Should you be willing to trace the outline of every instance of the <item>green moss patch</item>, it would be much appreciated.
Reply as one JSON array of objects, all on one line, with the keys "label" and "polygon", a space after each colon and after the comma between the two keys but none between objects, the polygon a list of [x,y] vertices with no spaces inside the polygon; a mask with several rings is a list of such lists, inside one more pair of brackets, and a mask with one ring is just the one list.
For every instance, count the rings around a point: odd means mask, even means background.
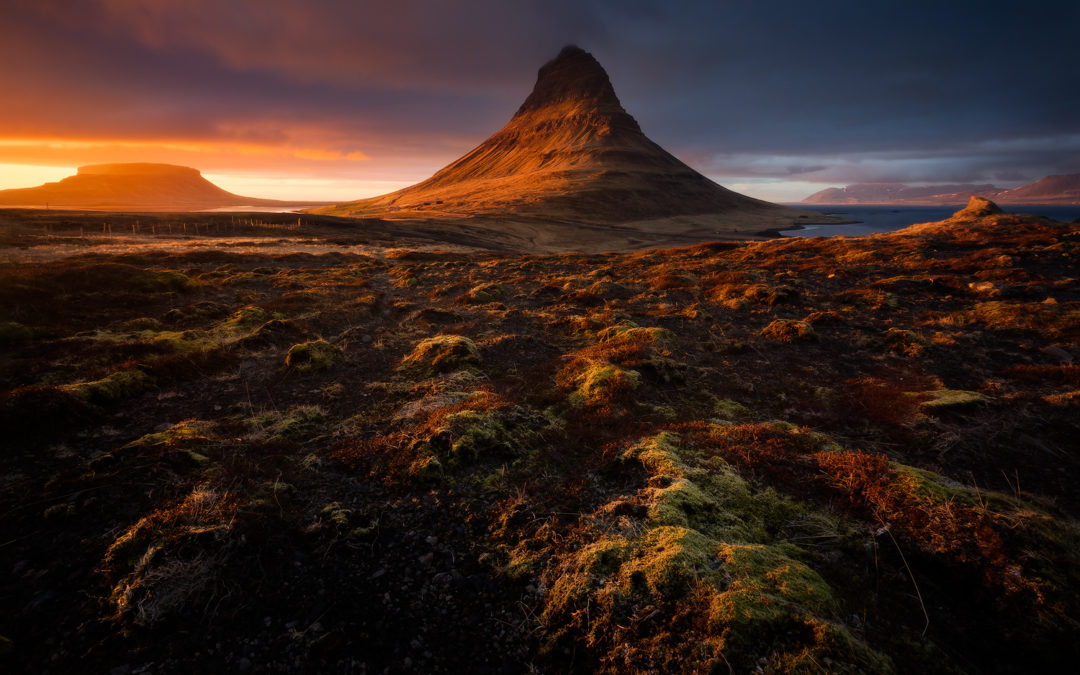
[{"label": "green moss patch", "polygon": [[153,377],[138,369],[130,369],[117,372],[98,380],[67,385],[60,388],[73,394],[84,401],[100,405],[107,405],[138,396],[154,388],[155,384]]},{"label": "green moss patch", "polygon": [[7,348],[20,346],[31,342],[33,338],[33,331],[26,326],[20,323],[12,321],[4,321],[0,323],[0,348]]},{"label": "green moss patch", "polygon": [[270,439],[306,442],[322,436],[328,431],[329,422],[326,412],[318,405],[299,405],[282,412],[274,411],[255,416],[247,420],[247,425],[251,430],[247,438],[253,440],[265,440]]},{"label": "green moss patch", "polygon": [[624,369],[611,364],[602,363],[590,365],[575,378],[578,388],[571,394],[570,401],[572,405],[603,406],[624,399],[628,394],[639,386],[641,381],[640,375],[637,371]]},{"label": "green moss patch", "polygon": [[624,321],[618,324],[601,330],[597,335],[598,340],[603,343],[637,342],[658,345],[664,345],[673,341],[675,337],[674,333],[666,329],[654,327],[642,327],[631,321]]},{"label": "green moss patch", "polygon": [[475,343],[469,338],[458,335],[439,335],[426,339],[417,344],[410,354],[403,359],[399,367],[401,372],[417,375],[430,376],[436,373],[462,369],[478,368],[481,364],[480,354]]},{"label": "green moss patch", "polygon": [[246,333],[255,328],[274,318],[268,311],[260,307],[253,305],[247,305],[235,311],[227,320],[222,323],[220,327],[226,331],[236,333]]},{"label": "green moss patch", "polygon": [[485,283],[477,286],[471,289],[460,298],[461,302],[472,304],[487,304],[500,301],[504,299],[506,295],[505,287],[501,284],[495,283]]},{"label": "green moss patch", "polygon": [[412,451],[421,462],[410,467],[410,475],[419,471],[441,471],[443,466],[452,470],[460,469],[488,459],[506,460],[524,456],[529,453],[538,429],[544,422],[539,419],[523,420],[521,411],[500,409],[490,410],[466,410],[436,416],[437,422],[426,427],[422,437],[412,445]]},{"label": "green moss patch", "polygon": [[288,350],[285,360],[286,367],[303,373],[329,370],[340,356],[340,350],[324,340],[315,340],[294,345]]},{"label": "green moss patch", "polygon": [[229,309],[225,306],[215,302],[203,301],[180,308],[173,309],[166,313],[163,318],[166,322],[177,323],[204,323],[223,318],[229,315]]},{"label": "green moss patch", "polygon": [[[643,520],[630,524],[623,522],[619,536],[605,532],[611,525],[599,526],[600,537],[550,565],[547,574],[553,581],[542,616],[550,632],[549,650],[576,636],[600,648],[610,644],[612,651],[600,656],[634,670],[666,670],[688,657],[701,668],[751,670],[766,659],[777,672],[797,672],[825,662],[844,670],[890,671],[891,662],[854,637],[843,624],[838,601],[823,578],[803,561],[807,553],[778,534],[801,513],[801,507],[769,490],[755,491],[735,470],[705,448],[687,450],[676,433],[665,432],[646,438],[623,454],[624,461],[639,462],[652,484],[637,496],[647,509]],[[630,649],[621,639],[620,627],[637,623],[645,615],[651,622],[637,624],[637,638]],[[681,633],[689,628],[695,635],[692,658]],[[689,625],[684,622],[688,611],[694,618]]]},{"label": "green moss patch", "polygon": [[966,407],[981,403],[989,402],[991,398],[978,392],[963,390],[944,389],[922,392],[916,395],[922,399],[919,406],[931,410]]},{"label": "green moss patch", "polygon": [[732,421],[746,419],[751,415],[750,410],[743,405],[733,400],[715,398],[713,408],[714,413],[719,419]]}]

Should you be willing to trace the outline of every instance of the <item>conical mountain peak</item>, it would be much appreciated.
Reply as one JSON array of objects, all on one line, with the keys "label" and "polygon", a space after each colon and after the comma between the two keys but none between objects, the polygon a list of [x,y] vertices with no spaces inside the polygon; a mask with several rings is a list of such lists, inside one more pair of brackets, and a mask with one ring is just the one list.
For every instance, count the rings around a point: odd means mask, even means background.
[{"label": "conical mountain peak", "polygon": [[606,108],[626,114],[616,95],[607,73],[597,60],[588,52],[576,46],[567,46],[553,59],[541,67],[532,92],[519,109],[516,116],[520,116],[546,107],[576,104],[602,109]]},{"label": "conical mountain peak", "polygon": [[422,182],[390,194],[322,209],[323,214],[376,216],[470,218],[477,216],[530,218],[568,223],[626,223],[681,218],[674,227],[688,227],[687,222],[699,223],[709,231],[773,227],[807,214],[739,195],[720,186],[695,171],[646,137],[635,120],[621,105],[606,71],[589,52],[571,45],[540,68],[534,88],[512,119],[502,128],[465,155]]}]

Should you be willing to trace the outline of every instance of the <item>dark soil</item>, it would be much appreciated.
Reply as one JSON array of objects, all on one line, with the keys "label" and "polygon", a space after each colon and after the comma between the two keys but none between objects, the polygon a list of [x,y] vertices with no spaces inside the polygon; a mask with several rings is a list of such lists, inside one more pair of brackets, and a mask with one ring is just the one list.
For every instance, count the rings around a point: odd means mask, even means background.
[{"label": "dark soil", "polygon": [[[0,667],[9,672],[577,672],[798,670],[1012,672],[1057,670],[1077,657],[1080,557],[1080,365],[1079,226],[1007,214],[864,238],[804,239],[593,255],[526,255],[488,252],[244,253],[211,250],[84,256],[0,268],[0,548]],[[683,553],[632,575],[657,552],[641,542],[679,528],[708,542],[782,554],[831,595],[818,605],[779,586],[762,596],[783,609],[743,625],[718,610],[758,573],[752,566],[724,575],[717,551]],[[732,472],[767,513],[710,506],[723,472]],[[431,248],[448,242],[414,233],[403,243],[388,223],[364,223],[366,245]],[[684,466],[660,470],[631,450],[666,433]],[[696,483],[707,497],[661,516],[662,494],[681,479]],[[24,246],[45,217],[7,212],[6,241]],[[349,235],[342,219],[323,218],[302,233],[327,243]],[[586,554],[614,536],[634,547],[632,554],[591,562]],[[310,357],[285,366],[288,351],[323,340]],[[721,526],[733,516],[761,526],[737,536]],[[674,569],[666,586],[642,586]]]}]

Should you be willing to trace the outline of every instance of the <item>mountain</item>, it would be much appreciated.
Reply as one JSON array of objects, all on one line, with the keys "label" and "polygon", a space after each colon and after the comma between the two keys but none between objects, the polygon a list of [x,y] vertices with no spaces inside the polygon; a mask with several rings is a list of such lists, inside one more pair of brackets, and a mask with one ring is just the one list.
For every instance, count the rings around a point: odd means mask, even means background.
[{"label": "mountain", "polygon": [[995,197],[996,201],[1008,204],[1080,204],[1080,174],[1067,174],[1065,175],[1053,175],[1047,176],[1031,184],[1012,189],[999,192]]},{"label": "mountain", "polygon": [[1011,189],[1004,189],[988,184],[973,185],[969,184],[953,185],[913,186],[891,183],[875,183],[855,184],[840,188],[828,188],[806,197],[801,203],[816,204],[878,204],[901,205],[944,205],[963,204],[973,195],[1009,205],[1040,204],[1080,204],[1080,174],[1047,176],[1031,184]]},{"label": "mountain", "polygon": [[59,208],[63,209],[119,211],[123,210],[170,211],[201,210],[234,206],[286,206],[289,202],[239,196],[222,189],[204,178],[197,169],[174,165],[146,163],[123,163],[84,166],[79,168],[76,175],[34,188],[0,190],[0,205],[7,206]]},{"label": "mountain", "polygon": [[808,213],[746,197],[721,187],[684,164],[644,135],[635,119],[623,108],[604,69],[590,53],[571,45],[540,69],[534,88],[508,124],[471,151],[419,184],[383,196],[332,206],[316,212],[339,215],[405,218],[448,218],[484,216],[606,225],[636,223],[652,228],[699,228],[711,231],[759,230],[787,224]]},{"label": "mountain", "polygon": [[[938,203],[942,199],[955,199],[957,203],[963,203],[971,194],[997,194],[1001,189],[989,184],[974,185],[970,184],[923,186],[911,186],[893,183],[861,183],[839,188],[830,188],[817,192],[802,200],[802,203],[821,204],[869,204],[910,202],[918,200],[931,200],[926,203]],[[954,195],[963,195],[958,199]]]}]

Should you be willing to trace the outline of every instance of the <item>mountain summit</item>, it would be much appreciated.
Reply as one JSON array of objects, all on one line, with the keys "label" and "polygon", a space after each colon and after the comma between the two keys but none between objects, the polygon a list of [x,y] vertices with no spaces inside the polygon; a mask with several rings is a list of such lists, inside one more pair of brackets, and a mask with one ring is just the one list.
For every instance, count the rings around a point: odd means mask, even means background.
[{"label": "mountain summit", "polygon": [[589,103],[595,109],[625,117],[625,121],[632,125],[634,130],[640,131],[636,123],[622,107],[606,72],[592,55],[577,46],[567,46],[555,58],[540,69],[534,89],[519,109],[514,118],[569,100],[579,104]]},{"label": "mountain summit", "polygon": [[386,195],[321,209],[323,213],[358,216],[449,218],[491,216],[587,224],[622,224],[649,221],[649,228],[741,232],[760,230],[789,223],[806,213],[764,202],[729,191],[699,174],[645,136],[634,118],[624,110],[603,67],[586,51],[570,45],[540,69],[534,88],[508,124],[477,147],[419,184]]}]

